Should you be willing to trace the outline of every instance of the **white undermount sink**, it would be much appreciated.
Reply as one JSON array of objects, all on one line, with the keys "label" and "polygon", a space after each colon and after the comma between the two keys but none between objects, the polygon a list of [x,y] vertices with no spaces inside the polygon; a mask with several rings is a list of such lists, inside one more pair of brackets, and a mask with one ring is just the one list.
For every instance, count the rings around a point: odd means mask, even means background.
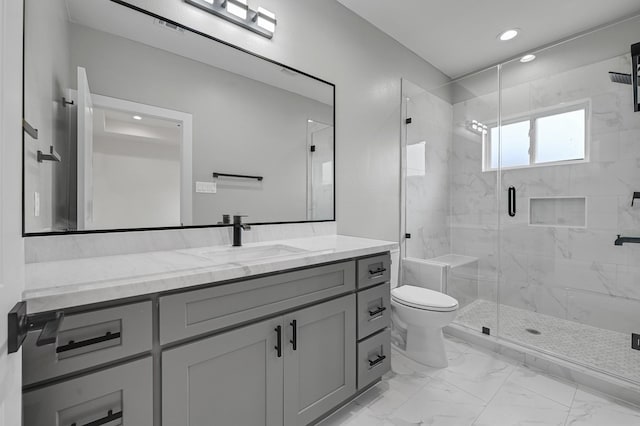
[{"label": "white undermount sink", "polygon": [[198,256],[205,257],[212,260],[215,265],[229,264],[241,262],[254,261],[287,256],[309,252],[307,250],[281,244],[275,245],[269,245],[253,247],[228,247],[217,249],[210,249],[197,253]]}]

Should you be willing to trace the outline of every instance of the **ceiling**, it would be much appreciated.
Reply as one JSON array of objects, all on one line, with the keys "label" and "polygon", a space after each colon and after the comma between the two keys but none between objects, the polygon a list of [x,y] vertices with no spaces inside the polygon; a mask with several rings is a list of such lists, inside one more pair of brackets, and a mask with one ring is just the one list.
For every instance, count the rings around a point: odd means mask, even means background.
[{"label": "ceiling", "polygon": [[[438,0],[337,0],[341,3],[395,39],[449,76],[455,78],[503,61],[528,51],[608,23],[629,17],[640,13],[640,1],[635,0]],[[498,34],[509,28],[520,28],[520,35],[514,40],[502,42],[497,39]]]}]

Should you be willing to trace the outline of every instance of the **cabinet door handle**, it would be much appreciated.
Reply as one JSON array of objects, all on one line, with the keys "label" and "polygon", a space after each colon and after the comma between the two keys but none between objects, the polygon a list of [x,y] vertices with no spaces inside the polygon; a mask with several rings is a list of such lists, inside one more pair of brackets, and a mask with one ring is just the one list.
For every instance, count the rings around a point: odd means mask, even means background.
[{"label": "cabinet door handle", "polygon": [[61,353],[104,342],[121,338],[121,333],[119,332],[114,333],[108,332],[103,336],[98,337],[76,342],[72,340],[66,345],[62,346],[56,348],[56,353]]},{"label": "cabinet door handle", "polygon": [[378,355],[378,357],[374,360],[368,360],[369,364],[369,367],[372,368],[381,363],[386,359],[386,356],[384,355]]},{"label": "cabinet door handle", "polygon": [[[383,306],[381,306],[373,310],[369,310],[369,316],[371,317],[375,317],[384,312],[387,308]],[[372,319],[374,318],[370,318],[370,320]]]},{"label": "cabinet door handle", "polygon": [[279,359],[282,355],[282,328],[279,324],[275,329],[277,336],[277,342],[275,348],[277,352],[277,356]]},{"label": "cabinet door handle", "polygon": [[375,270],[369,270],[369,279],[377,278],[381,276],[386,272],[386,268],[382,267]]},{"label": "cabinet door handle", "polygon": [[[101,426],[116,420],[123,418],[123,412],[121,411],[114,413],[113,410],[109,410],[106,416],[104,417],[84,425],[82,426]],[[69,426],[77,426],[76,421]]]},{"label": "cabinet door handle", "polygon": [[292,344],[292,348],[295,352],[297,349],[297,322],[296,320],[292,320],[290,324],[292,328],[292,340],[291,338],[290,342]]}]

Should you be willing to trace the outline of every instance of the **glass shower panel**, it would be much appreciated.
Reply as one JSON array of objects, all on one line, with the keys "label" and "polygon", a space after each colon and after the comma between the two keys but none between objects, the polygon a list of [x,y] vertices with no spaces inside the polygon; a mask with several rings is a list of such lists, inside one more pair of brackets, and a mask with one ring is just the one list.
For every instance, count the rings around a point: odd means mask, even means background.
[{"label": "glass shower panel", "polygon": [[[634,19],[535,53],[538,59],[527,64],[514,60],[501,66],[501,136],[499,145],[500,219],[499,301],[500,337],[632,382],[640,383],[640,351],[631,348],[632,333],[640,333],[640,244],[613,245],[618,235],[640,236],[640,205],[630,206],[634,192],[640,191],[640,113],[634,113],[631,86],[610,81],[609,72],[631,73],[631,60],[628,52],[630,44],[640,41],[637,30],[640,20]],[[514,154],[514,136],[507,131],[508,123],[528,123],[527,147],[528,159],[523,165],[508,162]]]},{"label": "glass shower panel", "polygon": [[427,91],[403,79],[403,118],[405,122],[403,138],[403,171],[405,208],[403,217],[404,241],[403,281],[408,284],[421,284],[412,280],[424,280],[428,288],[440,289],[458,300],[460,308],[456,324],[478,331],[495,332],[497,325],[498,218],[497,211],[497,170],[485,171],[484,141],[489,138],[489,128],[498,122],[498,88],[497,67]]}]

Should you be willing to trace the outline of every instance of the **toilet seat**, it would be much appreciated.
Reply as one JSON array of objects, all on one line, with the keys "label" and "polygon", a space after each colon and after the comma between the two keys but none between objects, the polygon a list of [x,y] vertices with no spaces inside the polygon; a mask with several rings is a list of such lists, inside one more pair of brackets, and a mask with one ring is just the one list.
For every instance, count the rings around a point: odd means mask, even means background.
[{"label": "toilet seat", "polygon": [[455,311],[458,307],[458,303],[456,299],[445,294],[424,288],[408,285],[403,285],[392,290],[391,294],[391,298],[398,303],[412,308],[430,311],[445,312]]}]

